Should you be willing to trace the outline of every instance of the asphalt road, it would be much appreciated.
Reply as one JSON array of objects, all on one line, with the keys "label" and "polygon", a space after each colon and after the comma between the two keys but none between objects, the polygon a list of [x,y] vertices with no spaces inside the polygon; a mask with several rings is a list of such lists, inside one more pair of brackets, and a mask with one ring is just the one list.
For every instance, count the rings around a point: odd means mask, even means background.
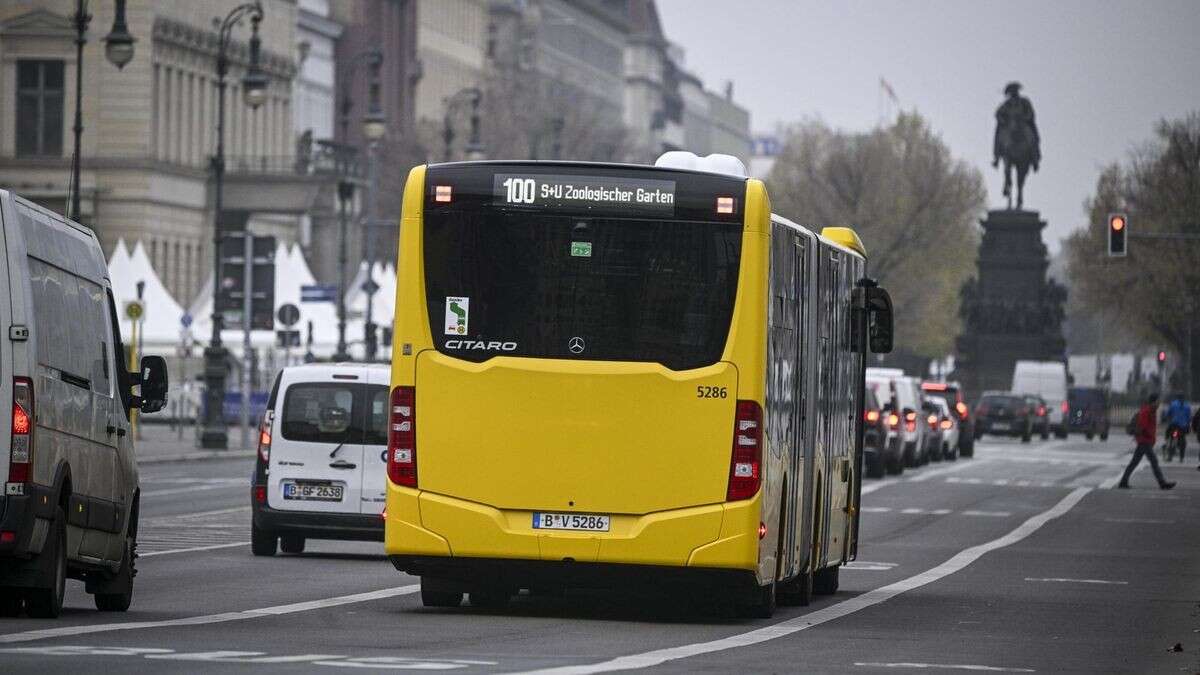
[{"label": "asphalt road", "polygon": [[588,673],[627,669],[681,672],[927,673],[948,672],[1200,673],[1200,472],[1193,457],[1165,469],[1178,488],[1160,492],[1146,469],[1135,474],[1132,490],[1112,489],[1131,448],[1122,436],[1103,443],[1072,439],[1029,443],[984,440],[973,459],[934,464],[866,485],[860,559],[842,571],[841,592],[804,608],[781,608],[770,621],[723,619],[685,597],[646,598],[612,593],[569,594],[561,598],[521,597],[506,611],[424,609],[416,593],[416,579],[399,574],[382,558],[380,545],[311,541],[305,555],[253,558],[248,548],[250,459],[157,464],[144,466],[140,569],[133,608],[126,614],[99,614],[76,581],[69,586],[67,606],[60,620],[0,619],[0,671],[48,673],[106,668],[121,672],[329,671],[333,669]]}]

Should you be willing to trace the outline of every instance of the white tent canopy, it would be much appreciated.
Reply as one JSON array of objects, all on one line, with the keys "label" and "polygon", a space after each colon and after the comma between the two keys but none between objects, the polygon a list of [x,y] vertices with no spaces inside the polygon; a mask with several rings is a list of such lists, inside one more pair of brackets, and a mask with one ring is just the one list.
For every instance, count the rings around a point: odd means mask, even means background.
[{"label": "white tent canopy", "polygon": [[132,254],[128,252],[124,240],[119,240],[108,264],[113,293],[121,323],[122,336],[128,340],[132,334],[132,322],[125,317],[124,309],[127,303],[137,299],[137,282],[144,282],[142,301],[145,307],[144,319],[141,326],[143,344],[157,346],[179,344],[183,309],[170,294],[157,276],[141,242],[135,244]]}]

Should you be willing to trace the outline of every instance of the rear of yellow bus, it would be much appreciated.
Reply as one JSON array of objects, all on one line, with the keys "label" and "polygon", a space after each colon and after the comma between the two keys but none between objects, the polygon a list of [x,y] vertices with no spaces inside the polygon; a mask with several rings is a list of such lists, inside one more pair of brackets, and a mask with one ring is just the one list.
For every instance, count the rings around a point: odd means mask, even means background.
[{"label": "rear of yellow bus", "polygon": [[628,166],[545,163],[486,163],[417,166],[405,189],[399,258],[389,430],[386,553],[397,569],[420,576],[426,605],[457,605],[468,592],[473,604],[505,601],[516,590],[699,582],[750,597],[770,581],[760,570],[767,227],[769,208],[761,182],[742,178]]}]

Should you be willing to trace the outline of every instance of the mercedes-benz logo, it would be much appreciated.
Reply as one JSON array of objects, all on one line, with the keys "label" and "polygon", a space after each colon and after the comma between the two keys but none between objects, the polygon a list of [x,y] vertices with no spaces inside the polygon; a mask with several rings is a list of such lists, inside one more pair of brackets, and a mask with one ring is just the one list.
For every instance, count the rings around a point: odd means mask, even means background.
[{"label": "mercedes-benz logo", "polygon": [[580,337],[576,336],[569,339],[568,347],[572,354],[581,354],[585,349],[585,341]]}]

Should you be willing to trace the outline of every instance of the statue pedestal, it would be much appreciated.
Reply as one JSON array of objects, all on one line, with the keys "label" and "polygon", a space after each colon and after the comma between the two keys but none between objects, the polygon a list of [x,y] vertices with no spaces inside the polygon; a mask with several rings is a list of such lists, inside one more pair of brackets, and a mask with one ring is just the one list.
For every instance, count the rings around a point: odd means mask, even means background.
[{"label": "statue pedestal", "polygon": [[1047,250],[1041,238],[1041,231],[1046,224],[1036,211],[1012,210],[994,210],[981,222],[984,232],[979,251],[977,276],[964,286],[960,314],[964,321],[964,331],[958,339],[955,378],[959,380],[970,397],[975,400],[984,390],[1007,390],[1011,387],[1014,364],[1018,360],[1064,361],[1065,344],[1061,329],[1065,291],[1060,285],[1045,278],[1048,265]]}]

